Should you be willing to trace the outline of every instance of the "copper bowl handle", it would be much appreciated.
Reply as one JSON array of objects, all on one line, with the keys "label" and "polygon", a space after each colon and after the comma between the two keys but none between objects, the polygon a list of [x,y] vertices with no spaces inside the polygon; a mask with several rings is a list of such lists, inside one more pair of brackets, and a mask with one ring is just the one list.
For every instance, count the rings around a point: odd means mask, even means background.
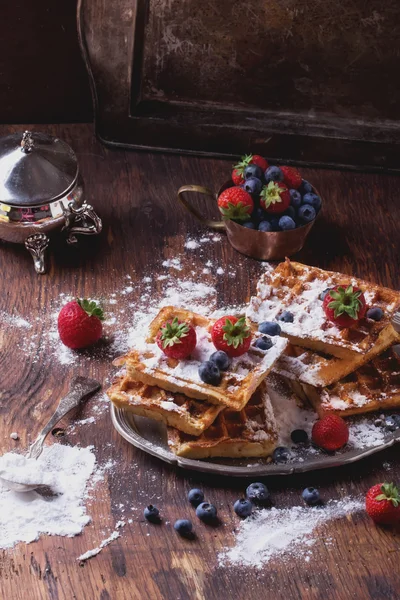
[{"label": "copper bowl handle", "polygon": [[204,219],[197,209],[192,206],[184,196],[185,192],[193,192],[202,194],[208,196],[212,197],[213,201],[216,202],[216,197],[214,193],[208,188],[202,186],[194,185],[183,185],[178,191],[178,198],[182,205],[192,214],[204,225],[216,230],[220,230],[225,229],[225,223],[223,220],[219,221]]}]

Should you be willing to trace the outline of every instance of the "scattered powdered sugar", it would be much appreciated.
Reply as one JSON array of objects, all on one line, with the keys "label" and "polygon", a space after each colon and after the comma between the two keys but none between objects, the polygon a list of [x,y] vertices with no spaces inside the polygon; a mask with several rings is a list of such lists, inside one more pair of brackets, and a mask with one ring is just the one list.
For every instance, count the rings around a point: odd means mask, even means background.
[{"label": "scattered powdered sugar", "polygon": [[362,418],[354,419],[349,425],[349,446],[350,446],[356,449],[361,449],[379,446],[383,444],[385,440],[385,435],[386,433],[384,428],[374,425],[373,420],[363,417]]},{"label": "scattered powdered sugar", "polygon": [[86,486],[95,466],[95,457],[91,448],[80,448],[56,444],[45,448],[38,460],[30,459],[11,452],[0,457],[0,476],[9,481],[28,484],[39,484],[49,486],[56,495],[49,500],[36,492],[19,493],[8,490],[5,484],[0,482],[0,548],[10,548],[20,541],[28,543],[38,539],[41,534],[71,536],[79,534],[90,520],[84,505]]},{"label": "scattered powdered sugar", "polygon": [[91,550],[89,550],[78,557],[77,560],[83,562],[95,556],[100,553],[102,549],[111,543],[111,542],[120,537],[120,534],[116,529],[111,535],[100,543],[99,546]]},{"label": "scattered powdered sugar", "polygon": [[192,250],[196,249],[200,247],[200,243],[192,239],[188,239],[185,244],[185,248]]},{"label": "scattered powdered sugar", "polygon": [[362,509],[364,505],[362,500],[348,497],[343,499],[330,501],[323,507],[302,507],[262,509],[241,523],[236,537],[235,544],[232,548],[226,549],[219,554],[219,565],[224,566],[249,566],[259,568],[273,559],[278,558],[282,560],[302,557],[309,561],[312,546],[319,541],[319,528],[328,521],[345,517]]},{"label": "scattered powdered sugar", "polygon": [[10,434],[10,438],[16,441],[19,440],[19,437],[17,432],[13,432]]},{"label": "scattered powdered sugar", "polygon": [[26,328],[28,329],[32,327],[31,323],[30,323],[19,315],[10,315],[4,312],[5,311],[0,311],[0,321],[9,325],[12,326],[19,328]]}]

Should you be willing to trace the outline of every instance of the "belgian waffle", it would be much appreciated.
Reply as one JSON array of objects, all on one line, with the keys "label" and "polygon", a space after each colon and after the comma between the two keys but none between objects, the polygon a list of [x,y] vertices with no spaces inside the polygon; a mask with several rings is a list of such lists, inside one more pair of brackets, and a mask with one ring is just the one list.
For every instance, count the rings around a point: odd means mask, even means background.
[{"label": "belgian waffle", "polygon": [[[273,345],[269,350],[263,351],[252,345],[244,355],[233,359],[229,370],[223,374],[220,385],[214,386],[205,383],[199,378],[198,367],[215,351],[210,334],[213,322],[205,317],[183,309],[169,306],[163,308],[149,326],[149,337],[145,340],[139,340],[127,355],[117,360],[116,364],[125,364],[130,379],[173,392],[183,394],[189,397],[224,405],[239,412],[246,404],[261,382],[271,370],[274,364],[287,346],[287,340],[282,337],[271,338]],[[197,344],[193,354],[187,359],[178,361],[167,357],[158,347],[155,340],[162,323],[174,317],[191,324],[196,330]],[[255,330],[255,338],[261,334]]]},{"label": "belgian waffle", "polygon": [[307,384],[302,385],[303,390],[319,415],[333,412],[343,417],[385,409],[391,409],[400,407],[400,365],[392,348],[389,349],[337,383],[322,389],[316,388]]},{"label": "belgian waffle", "polygon": [[[246,316],[253,322],[272,321],[278,318],[283,310],[291,312],[295,318],[292,323],[280,322],[283,334],[288,337],[292,344],[310,348],[316,351],[346,359],[352,359],[358,354],[364,355],[371,351],[376,343],[381,349],[386,348],[396,341],[397,335],[391,324],[391,319],[400,304],[400,293],[350,276],[300,264],[287,259],[274,270],[265,273],[258,282],[257,295],[251,299]],[[368,305],[380,307],[385,315],[380,322],[365,318],[360,320],[357,327],[342,330],[327,320],[319,296],[326,289],[339,285],[346,286],[350,284],[359,287],[364,293]]]},{"label": "belgian waffle", "polygon": [[175,394],[156,387],[131,380],[128,376],[123,376],[116,379],[107,392],[114,405],[138,415],[161,421],[186,433],[196,436],[200,435],[206,428],[210,426],[224,407],[188,398],[182,394]]},{"label": "belgian waffle", "polygon": [[233,411],[227,408],[220,413],[212,425],[198,437],[190,436],[172,428],[168,428],[168,445],[176,455],[187,458],[200,459],[214,457],[263,457],[271,455],[277,444],[278,440],[277,427],[265,382],[263,381],[242,411]]}]

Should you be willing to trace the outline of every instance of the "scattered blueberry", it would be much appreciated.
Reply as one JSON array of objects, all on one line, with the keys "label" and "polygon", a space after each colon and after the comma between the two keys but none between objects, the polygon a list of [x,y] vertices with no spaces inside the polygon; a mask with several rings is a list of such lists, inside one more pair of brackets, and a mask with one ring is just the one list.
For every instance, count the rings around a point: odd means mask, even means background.
[{"label": "scattered blueberry", "polygon": [[298,216],[300,220],[304,223],[308,223],[314,220],[316,216],[316,212],[314,208],[314,207],[308,204],[303,204],[298,210]]},{"label": "scattered blueberry", "polygon": [[199,376],[202,381],[207,384],[214,385],[216,386],[220,384],[221,380],[221,375],[220,370],[214,362],[210,361],[204,361],[200,366],[198,370]]},{"label": "scattered blueberry", "polygon": [[271,339],[266,336],[262,336],[264,337],[257,338],[254,344],[254,346],[261,350],[265,351],[270,349],[273,345]]},{"label": "scattered blueberry", "polygon": [[387,416],[385,419],[385,427],[390,431],[395,431],[400,428],[400,415],[396,414],[392,414],[394,415]]},{"label": "scattered blueberry", "polygon": [[267,488],[264,484],[259,482],[256,482],[249,485],[246,490],[246,496],[249,500],[255,504],[266,505],[264,504],[269,504],[270,500],[270,496],[269,492]]},{"label": "scattered blueberry", "polygon": [[259,223],[258,229],[259,231],[268,232],[272,231],[272,227],[270,222],[265,220]]},{"label": "scattered blueberry", "polygon": [[283,181],[284,177],[283,173],[279,167],[275,166],[270,166],[265,172],[265,179],[267,184],[271,181]]},{"label": "scattered blueberry", "polygon": [[308,440],[308,436],[307,432],[301,429],[296,429],[291,432],[291,439],[295,444],[306,443]]},{"label": "scattered blueberry", "polygon": [[317,195],[313,193],[306,193],[303,197],[302,201],[304,205],[305,204],[309,204],[310,205],[317,211],[320,209],[321,205],[321,198]]},{"label": "scattered blueberry", "polygon": [[302,493],[302,497],[306,504],[310,506],[314,506],[320,502],[320,496],[319,492],[316,488],[310,487],[304,489]]},{"label": "scattered blueberry", "polygon": [[262,208],[258,207],[254,209],[252,215],[251,215],[253,222],[258,223],[262,222],[262,221],[266,220],[266,214],[264,210]]},{"label": "scattered blueberry", "polygon": [[296,228],[296,224],[294,220],[289,216],[282,216],[279,220],[279,226],[283,231],[287,230],[291,230]]},{"label": "scattered blueberry", "polygon": [[250,194],[258,195],[262,192],[261,191],[263,185],[262,182],[259,178],[255,177],[248,177],[250,178],[246,178],[244,185],[243,183],[244,190],[248,192]]},{"label": "scattered blueberry", "polygon": [[279,217],[271,217],[269,220],[272,230],[273,231],[278,231],[280,230],[279,221]]},{"label": "scattered blueberry", "polygon": [[192,534],[193,526],[191,521],[187,519],[178,519],[174,524],[174,528],[180,536],[186,537],[190,536]]},{"label": "scattered blueberry", "polygon": [[330,288],[326,288],[326,289],[322,291],[319,295],[319,299],[323,302],[327,294],[330,290]]},{"label": "scattered blueberry", "polygon": [[293,323],[294,319],[294,317],[292,313],[288,311],[284,311],[278,316],[279,320],[288,323]]},{"label": "scattered blueberry", "polygon": [[303,180],[301,185],[300,188],[302,194],[310,193],[313,192],[313,188],[311,184],[307,181],[305,180]]},{"label": "scattered blueberry", "polygon": [[263,178],[263,172],[261,168],[257,165],[253,164],[249,164],[244,170],[244,179],[247,180],[251,178],[256,178],[260,180],[264,179]]},{"label": "scattered blueberry", "polygon": [[275,322],[264,321],[259,324],[258,329],[261,333],[266,334],[272,336],[277,336],[281,334],[281,328],[279,324]]},{"label": "scattered blueberry", "polygon": [[289,206],[286,210],[284,214],[284,215],[288,216],[294,220],[295,220],[296,216],[296,212],[294,207],[293,206]]},{"label": "scattered blueberry", "polygon": [[144,517],[149,521],[154,523],[155,522],[159,522],[160,518],[159,517],[159,511],[156,506],[150,505],[144,509]]},{"label": "scattered blueberry", "polygon": [[201,503],[204,501],[204,494],[202,490],[198,489],[191,489],[188,493],[188,499],[191,504],[195,507],[196,507]]},{"label": "scattered blueberry", "polygon": [[231,360],[227,354],[223,351],[216,351],[209,357],[209,361],[213,362],[219,369],[221,371],[226,371],[230,368]]},{"label": "scattered blueberry", "polygon": [[210,522],[216,519],[217,514],[217,510],[214,505],[207,502],[203,502],[197,506],[196,511],[196,516],[201,520],[205,522]]},{"label": "scattered blueberry", "polygon": [[277,447],[274,451],[272,457],[274,462],[280,463],[287,462],[290,456],[290,451],[285,447]]},{"label": "scattered blueberry", "polygon": [[301,204],[301,195],[299,191],[294,189],[290,189],[289,191],[290,195],[290,201],[292,206],[296,208],[298,208]]},{"label": "scattered blueberry", "polygon": [[237,515],[242,518],[245,518],[251,515],[253,509],[253,505],[251,501],[243,498],[238,500],[234,503],[234,510]]},{"label": "scattered blueberry", "polygon": [[367,311],[366,316],[366,317],[375,321],[379,321],[383,318],[384,314],[382,309],[379,307],[372,307]]},{"label": "scattered blueberry", "polygon": [[246,221],[241,223],[242,226],[250,229],[256,229],[256,224],[251,221]]}]

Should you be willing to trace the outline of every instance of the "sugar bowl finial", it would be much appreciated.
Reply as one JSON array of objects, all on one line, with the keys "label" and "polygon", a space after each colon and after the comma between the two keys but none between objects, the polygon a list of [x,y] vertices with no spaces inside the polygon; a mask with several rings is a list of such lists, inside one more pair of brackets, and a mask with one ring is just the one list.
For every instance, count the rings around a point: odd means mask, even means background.
[{"label": "sugar bowl finial", "polygon": [[26,153],[28,153],[32,151],[34,144],[33,135],[32,137],[32,132],[31,132],[27,130],[23,133],[21,143],[21,150]]}]

